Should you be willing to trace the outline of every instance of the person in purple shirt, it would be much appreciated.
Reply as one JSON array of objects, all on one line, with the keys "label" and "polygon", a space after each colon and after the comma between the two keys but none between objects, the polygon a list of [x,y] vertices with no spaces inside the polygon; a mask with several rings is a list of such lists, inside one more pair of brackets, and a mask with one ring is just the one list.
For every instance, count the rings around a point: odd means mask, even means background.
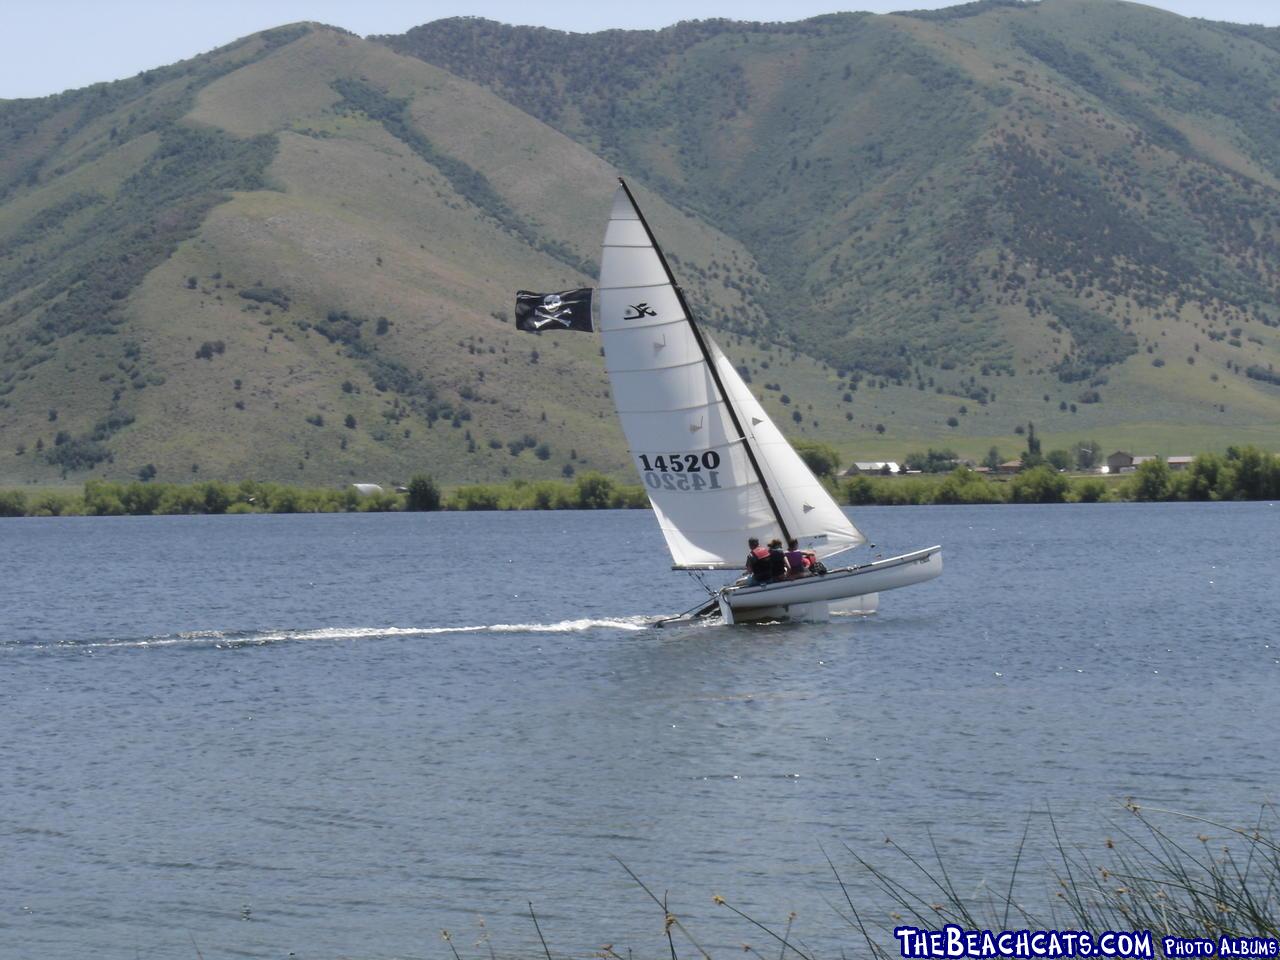
[{"label": "person in purple shirt", "polygon": [[815,559],[815,554],[811,551],[803,551],[799,549],[797,538],[791,538],[788,543],[788,550],[786,554],[787,563],[789,568],[789,578],[793,579],[809,575]]}]

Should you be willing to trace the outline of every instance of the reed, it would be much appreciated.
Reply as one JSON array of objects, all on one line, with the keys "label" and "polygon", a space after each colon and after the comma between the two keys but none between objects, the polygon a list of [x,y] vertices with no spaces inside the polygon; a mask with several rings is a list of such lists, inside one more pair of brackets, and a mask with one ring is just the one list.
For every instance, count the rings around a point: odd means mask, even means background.
[{"label": "reed", "polygon": [[[966,886],[958,880],[961,866],[945,858],[932,836],[927,837],[924,854],[886,838],[889,862],[879,862],[846,845],[847,863],[843,867],[824,850],[837,895],[832,905],[849,930],[850,940],[839,956],[886,960],[900,956],[895,927],[937,930],[950,923],[971,930],[1018,930],[1149,931],[1157,956],[1164,956],[1161,938],[1280,937],[1280,852],[1274,804],[1263,804],[1255,823],[1242,828],[1194,815],[1128,802],[1107,835],[1090,845],[1068,842],[1050,811],[1043,819],[1048,833],[1041,866],[1031,869],[1031,815],[1014,845],[1007,879]],[[740,920],[746,936],[739,949],[761,960],[828,960],[805,943],[795,928],[796,913],[789,913],[780,925],[752,915],[719,893],[711,900]],[[712,955],[678,915],[626,863],[613,858],[662,914],[664,941],[657,950],[675,960],[685,956],[711,960]],[[622,960],[612,943],[594,952],[601,960]],[[456,960],[464,960],[448,931],[441,931]],[[553,957],[538,926],[538,937],[548,960]],[[486,932],[480,943],[493,952]]]},{"label": "reed", "polygon": [[[1274,806],[1265,804],[1251,827],[1237,827],[1190,814],[1142,806],[1130,800],[1125,805],[1127,819],[1092,852],[1087,846],[1065,842],[1051,813],[1048,818],[1054,862],[1045,865],[1045,874],[1027,883],[1023,873],[1031,818],[1015,848],[1007,883],[962,893],[931,837],[929,857],[923,858],[886,839],[899,865],[891,870],[846,847],[854,863],[890,907],[887,918],[859,910],[842,873],[829,857],[828,862],[843,896],[847,920],[873,959],[900,956],[891,930],[903,924],[934,930],[949,922],[970,929],[1010,929],[1149,930],[1158,947],[1162,937],[1280,937],[1280,845],[1277,841]],[[1049,881],[1053,896],[1028,899],[1019,892],[1039,886],[1035,881]],[[1167,826],[1171,820],[1196,827],[1194,837],[1184,836]]]}]

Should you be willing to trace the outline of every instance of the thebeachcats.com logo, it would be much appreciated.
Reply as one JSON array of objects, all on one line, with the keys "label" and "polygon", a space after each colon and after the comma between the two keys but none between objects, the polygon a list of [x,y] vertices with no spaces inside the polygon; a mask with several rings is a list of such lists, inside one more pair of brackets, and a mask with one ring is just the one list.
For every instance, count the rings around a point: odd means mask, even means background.
[{"label": "thebeachcats.com logo", "polygon": [[1149,931],[1105,931],[1100,933],[1078,930],[1012,930],[998,931],[965,929],[949,923],[940,930],[929,930],[906,926],[895,927],[894,934],[899,944],[902,957],[917,960],[928,958],[1075,958],[1107,957],[1128,960],[1154,960],[1153,936]]},{"label": "thebeachcats.com logo", "polygon": [[[1120,960],[1155,960],[1152,932],[1146,930],[1093,932],[1078,930],[1034,930],[998,931],[966,929],[949,923],[937,931],[902,925],[893,929],[902,957],[910,960],[1011,958],[1015,960],[1047,958],[1116,958]],[[1159,940],[1163,957],[1231,957],[1280,958],[1280,941],[1268,937],[1224,935],[1216,938],[1165,936]]]},{"label": "thebeachcats.com logo", "polygon": [[1165,957],[1239,957],[1272,958],[1280,957],[1280,939],[1256,936],[1234,936],[1222,935],[1215,939],[1202,937],[1165,937],[1161,940]]}]

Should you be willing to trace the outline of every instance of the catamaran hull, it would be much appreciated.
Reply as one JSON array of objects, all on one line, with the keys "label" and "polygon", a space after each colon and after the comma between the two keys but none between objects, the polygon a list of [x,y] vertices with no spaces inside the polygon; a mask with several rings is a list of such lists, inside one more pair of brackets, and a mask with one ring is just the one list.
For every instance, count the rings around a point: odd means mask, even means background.
[{"label": "catamaran hull", "polygon": [[717,599],[721,614],[726,623],[762,620],[824,620],[832,603],[909,586],[935,578],[943,572],[941,546],[933,547],[863,565],[832,570],[824,576],[815,576],[752,587],[729,587],[722,589]]}]

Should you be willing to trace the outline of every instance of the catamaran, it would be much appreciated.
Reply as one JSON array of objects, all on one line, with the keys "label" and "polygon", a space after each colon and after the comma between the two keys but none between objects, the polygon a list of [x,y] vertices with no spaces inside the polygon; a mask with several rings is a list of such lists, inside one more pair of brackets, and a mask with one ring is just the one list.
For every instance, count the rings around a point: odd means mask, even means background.
[{"label": "catamaran", "polygon": [[[742,569],[749,538],[795,540],[822,560],[863,545],[866,540],[774,424],[721,349],[695,319],[665,257],[627,184],[620,178],[603,243],[599,287],[600,326],[614,401],[628,444],[673,559],[673,569],[691,571]],[[713,599],[671,620],[698,619],[719,614],[726,623],[765,620],[824,619],[833,608],[874,610],[878,593],[930,580],[943,572],[940,545],[895,557],[833,569],[824,574],[752,585],[745,578],[714,591]]]}]

